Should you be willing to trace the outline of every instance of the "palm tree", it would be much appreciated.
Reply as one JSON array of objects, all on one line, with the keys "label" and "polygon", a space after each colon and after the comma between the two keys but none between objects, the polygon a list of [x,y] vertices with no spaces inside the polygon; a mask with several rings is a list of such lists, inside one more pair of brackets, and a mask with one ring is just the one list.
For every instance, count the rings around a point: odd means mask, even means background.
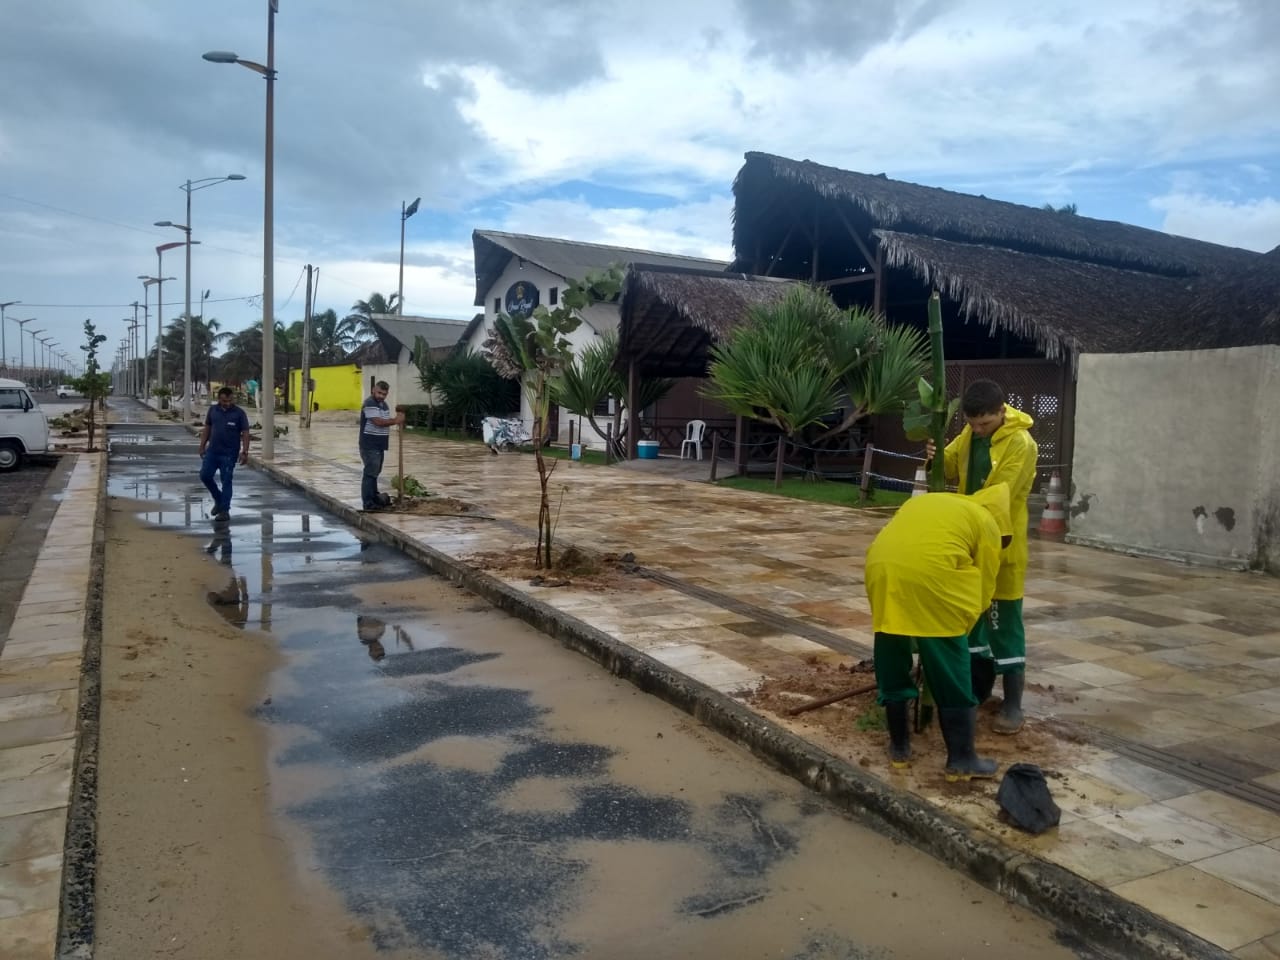
[{"label": "palm tree", "polygon": [[[786,439],[796,440],[803,431],[821,422],[846,402],[850,410],[840,422],[822,434],[823,438],[845,431],[865,415],[902,410],[927,367],[928,355],[923,333],[909,328],[890,327],[881,316],[856,307],[842,312],[823,289],[797,285],[778,303],[753,307],[745,323],[712,348],[708,382],[702,393],[737,414],[776,425]],[[784,444],[780,439],[774,485],[781,484]]]},{"label": "palm tree", "polygon": [[243,330],[231,333],[226,335],[226,345],[221,357],[221,372],[224,379],[231,382],[241,383],[252,378],[260,378],[262,367],[262,331],[260,321]]},{"label": "palm tree", "polygon": [[[610,398],[615,399],[612,427],[615,451],[621,457],[625,448],[624,442],[627,426],[623,418],[622,398],[626,395],[626,387],[621,376],[615,368],[619,343],[617,331],[609,331],[586,347],[563,372],[563,376],[552,383],[552,400],[571,413],[586,417],[597,434],[603,437],[609,434],[595,419],[597,409]],[[645,410],[666,396],[675,385],[675,380],[660,378],[641,378],[638,383],[637,410]]]},{"label": "palm tree", "polygon": [[351,311],[343,320],[339,328],[340,335],[351,345],[358,345],[375,338],[377,333],[372,318],[375,314],[391,314],[396,312],[398,301],[398,294],[392,294],[387,298],[378,292],[370,293],[368,300],[359,300],[352,306]]},{"label": "palm tree", "polygon": [[328,309],[320,313],[313,315],[311,319],[311,330],[310,351],[312,364],[319,365],[340,363],[346,355],[344,339],[340,331],[342,323],[333,309]]}]

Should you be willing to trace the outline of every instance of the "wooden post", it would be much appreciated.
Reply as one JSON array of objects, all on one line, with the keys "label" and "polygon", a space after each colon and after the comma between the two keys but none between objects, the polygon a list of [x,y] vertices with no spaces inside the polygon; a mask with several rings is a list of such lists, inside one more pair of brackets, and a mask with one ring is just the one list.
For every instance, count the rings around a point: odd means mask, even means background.
[{"label": "wooden post", "polygon": [[606,437],[605,460],[606,465],[611,465],[613,461],[613,445],[612,422],[606,423]]},{"label": "wooden post", "polygon": [[[404,464],[404,455],[403,442],[405,426],[403,423],[398,426],[397,432],[398,436],[398,470],[399,482],[397,496],[397,505],[402,507],[404,499],[405,483]],[[396,412],[402,415],[405,411],[404,405],[396,405]]]},{"label": "wooden post", "polygon": [[640,412],[637,408],[638,398],[638,378],[635,360],[629,361],[628,370],[627,397],[627,415],[628,419],[626,459],[632,460],[636,459],[638,454],[639,426]]},{"label": "wooden post", "polygon": [[861,494],[861,502],[865,504],[869,499],[870,495],[871,469],[874,452],[874,446],[869,442],[865,449],[862,467],[862,473],[860,486]]},{"label": "wooden post", "polygon": [[886,307],[886,289],[883,242],[878,242],[876,250],[875,271],[875,283],[873,297],[873,311],[878,314],[884,314]]},{"label": "wooden post", "polygon": [[780,488],[783,473],[784,455],[786,437],[780,432],[778,438],[778,444],[775,468],[775,488]]},{"label": "wooden post", "polygon": [[712,433],[711,467],[709,481],[713,483],[717,481],[717,466],[719,455],[719,434],[717,430],[713,428]]},{"label": "wooden post", "polygon": [[735,448],[734,453],[735,475],[742,476],[746,474],[745,463],[745,439],[744,418],[739,415],[735,421]]},{"label": "wooden post", "polygon": [[571,453],[574,443],[574,423],[571,419],[569,422],[569,446]]}]

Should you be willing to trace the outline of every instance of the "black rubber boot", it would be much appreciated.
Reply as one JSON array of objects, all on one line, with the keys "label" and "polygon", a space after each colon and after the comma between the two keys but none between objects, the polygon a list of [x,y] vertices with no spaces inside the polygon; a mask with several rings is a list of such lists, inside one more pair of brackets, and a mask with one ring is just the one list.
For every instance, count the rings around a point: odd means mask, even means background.
[{"label": "black rubber boot", "polygon": [[1022,700],[1025,683],[1025,672],[1019,671],[1015,673],[1007,673],[1003,675],[1003,703],[999,713],[993,722],[992,727],[995,732],[1006,735],[1016,734],[1024,725],[1024,717],[1022,709]]},{"label": "black rubber boot", "polygon": [[992,659],[974,655],[970,658],[972,691],[980,706],[990,699],[995,683],[995,664]]},{"label": "black rubber boot", "polygon": [[911,758],[910,735],[910,701],[892,701],[885,703],[884,707],[890,738],[890,757],[891,767],[899,769],[909,767]]},{"label": "black rubber boot", "polygon": [[975,778],[994,778],[998,768],[996,761],[980,758],[975,751],[975,740],[977,708],[940,708],[938,712],[940,725],[948,753],[945,775],[947,782],[966,781]]}]

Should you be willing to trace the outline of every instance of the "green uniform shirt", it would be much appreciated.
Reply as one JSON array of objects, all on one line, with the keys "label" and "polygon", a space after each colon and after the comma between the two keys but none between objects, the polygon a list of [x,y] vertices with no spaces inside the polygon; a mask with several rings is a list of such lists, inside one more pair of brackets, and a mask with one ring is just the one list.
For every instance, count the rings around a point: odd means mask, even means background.
[{"label": "green uniform shirt", "polygon": [[991,453],[991,437],[979,437],[973,436],[971,440],[970,451],[970,460],[966,480],[967,489],[963,492],[967,495],[972,495],[982,488],[992,470]]}]

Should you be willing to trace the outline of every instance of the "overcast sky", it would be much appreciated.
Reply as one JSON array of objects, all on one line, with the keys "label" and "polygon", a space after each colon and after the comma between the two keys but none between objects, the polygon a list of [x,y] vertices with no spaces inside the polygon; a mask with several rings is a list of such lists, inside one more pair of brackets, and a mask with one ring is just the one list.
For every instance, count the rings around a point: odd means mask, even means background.
[{"label": "overcast sky", "polygon": [[[396,289],[400,203],[421,195],[421,211],[408,222],[405,312],[464,318],[473,314],[472,228],[492,228],[724,258],[730,257],[731,181],[750,149],[1026,203],[1076,203],[1081,213],[1262,251],[1280,245],[1280,56],[1280,3],[1266,0],[646,0],[281,0],[276,34],[275,316],[288,322],[301,317],[303,264],[320,267],[318,305],[345,314],[356,299]],[[265,60],[267,0],[4,0],[0,34],[0,299],[25,301],[7,310],[7,353],[18,354],[16,316],[78,352],[86,316],[117,339],[143,290],[136,276],[157,271],[155,245],[181,238],[153,221],[184,219],[183,181],[239,172],[247,178],[193,193],[193,291],[211,290],[207,313],[234,331],[260,318],[264,81],[246,69],[202,61],[201,53],[218,48]],[[181,312],[184,270],[179,249],[164,256],[166,316]]]}]

